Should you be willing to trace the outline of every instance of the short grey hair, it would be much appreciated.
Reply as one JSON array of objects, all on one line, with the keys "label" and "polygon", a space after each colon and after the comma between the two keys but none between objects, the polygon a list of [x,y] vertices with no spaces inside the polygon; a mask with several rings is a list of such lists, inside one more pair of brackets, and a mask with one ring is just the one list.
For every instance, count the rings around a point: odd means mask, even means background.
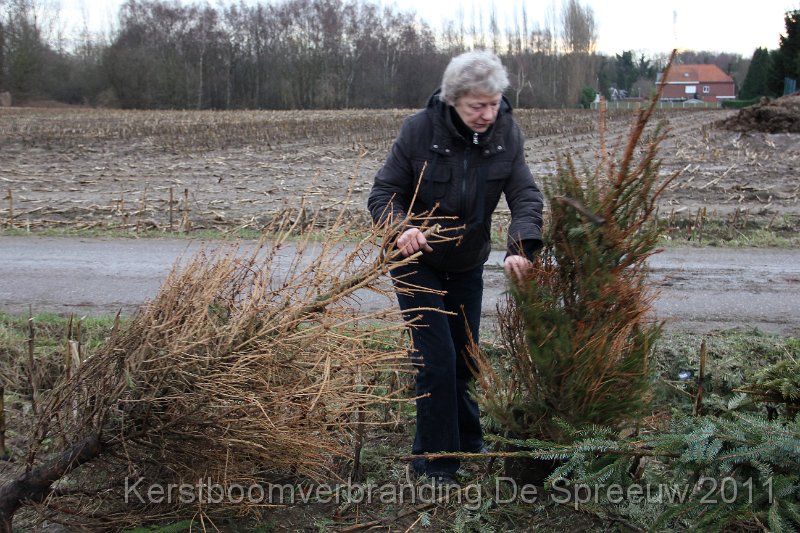
[{"label": "short grey hair", "polygon": [[458,55],[452,59],[444,71],[441,87],[440,99],[453,106],[460,96],[470,93],[493,95],[501,93],[510,85],[507,73],[498,56],[488,50],[474,50]]}]

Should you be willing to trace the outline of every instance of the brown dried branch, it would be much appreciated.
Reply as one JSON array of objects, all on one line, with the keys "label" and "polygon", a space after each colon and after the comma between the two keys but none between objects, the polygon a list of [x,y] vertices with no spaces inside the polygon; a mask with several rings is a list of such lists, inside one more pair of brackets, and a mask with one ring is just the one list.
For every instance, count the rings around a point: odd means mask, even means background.
[{"label": "brown dried branch", "polygon": [[[145,479],[147,484],[179,484],[187,480],[210,479],[224,487],[249,486],[302,476],[317,480],[340,476],[342,462],[350,459],[357,430],[368,424],[377,404],[398,401],[378,377],[407,366],[402,342],[395,349],[371,348],[370,336],[400,338],[405,325],[399,320],[386,321],[386,311],[360,312],[355,299],[357,289],[388,292],[377,280],[391,268],[416,260],[382,252],[379,244],[393,239],[396,231],[384,225],[354,246],[341,241],[346,233],[335,227],[322,244],[312,242],[306,233],[290,243],[288,235],[298,229],[298,217],[276,224],[275,240],[260,242],[251,252],[233,244],[205,250],[175,267],[158,294],[124,327],[116,326],[109,340],[42,397],[39,416],[28,425],[30,456],[9,484],[0,487],[0,515],[9,525],[15,511],[29,499],[51,520],[78,523],[86,530],[138,524],[165,513],[248,512],[262,504],[236,503],[124,501],[126,480]],[[90,435],[95,453],[65,463],[73,450],[83,450]],[[66,447],[52,449],[53,443],[63,441]],[[25,485],[31,475],[39,482]],[[435,226],[425,230],[435,238]],[[57,509],[72,509],[70,516]],[[100,484],[113,488],[97,491]],[[288,259],[288,272],[281,266]]]}]

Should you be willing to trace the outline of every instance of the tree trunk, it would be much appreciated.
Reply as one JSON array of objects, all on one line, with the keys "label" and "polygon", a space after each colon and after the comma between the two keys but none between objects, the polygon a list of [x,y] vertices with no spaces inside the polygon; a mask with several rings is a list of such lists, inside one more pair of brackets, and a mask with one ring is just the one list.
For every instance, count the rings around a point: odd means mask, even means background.
[{"label": "tree trunk", "polygon": [[14,513],[22,506],[25,501],[41,502],[47,497],[53,483],[82,464],[93,459],[102,453],[102,446],[99,433],[94,433],[88,437],[72,446],[58,457],[44,464],[24,473],[0,487],[0,533],[11,533]]}]

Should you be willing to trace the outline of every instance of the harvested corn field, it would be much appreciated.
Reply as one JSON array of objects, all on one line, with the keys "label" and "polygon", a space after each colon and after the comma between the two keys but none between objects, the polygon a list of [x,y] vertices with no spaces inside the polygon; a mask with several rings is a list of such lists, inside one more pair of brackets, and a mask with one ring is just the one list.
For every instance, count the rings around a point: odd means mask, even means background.
[{"label": "harvested corn field", "polygon": [[[374,176],[409,110],[278,111],[127,111],[72,108],[64,109],[0,108],[0,223],[7,228],[125,229],[130,231],[251,228],[257,230],[285,214],[305,195],[304,226],[328,226],[334,214],[344,207],[354,223],[367,223],[366,199]],[[671,132],[661,151],[662,173],[682,172],[661,199],[660,218],[672,221],[710,218],[796,231],[800,186],[794,178],[800,155],[800,139],[795,134],[724,130],[716,124],[737,114],[732,110],[659,110],[654,120],[667,120]],[[557,156],[568,150],[592,166],[600,151],[599,116],[595,110],[515,110],[515,114],[527,138],[526,155],[535,177],[541,181],[554,171]],[[605,122],[607,151],[614,151],[627,134],[633,118],[632,111],[608,111]],[[503,226],[503,203],[495,223]]]}]

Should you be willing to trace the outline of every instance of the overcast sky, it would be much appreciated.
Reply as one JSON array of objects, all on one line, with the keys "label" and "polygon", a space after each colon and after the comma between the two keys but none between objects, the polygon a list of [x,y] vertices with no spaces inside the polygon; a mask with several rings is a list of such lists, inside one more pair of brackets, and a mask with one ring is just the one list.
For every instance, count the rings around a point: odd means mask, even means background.
[{"label": "overcast sky", "polygon": [[[642,51],[650,54],[669,53],[673,48],[737,53],[749,58],[757,47],[776,49],[779,45],[779,35],[784,32],[784,12],[800,8],[800,0],[762,0],[744,5],[726,0],[583,0],[580,4],[592,7],[598,32],[598,52],[613,54],[628,50]],[[529,20],[544,26],[560,13],[561,0],[380,0],[369,0],[382,5],[393,5],[402,10],[412,10],[436,30],[440,30],[445,19],[456,20],[460,8],[464,13],[464,19],[469,22],[480,9],[486,19],[493,3],[501,25],[513,25],[513,11],[521,11],[521,4],[525,4]],[[85,19],[93,30],[108,29],[116,19],[116,13],[123,0],[49,0],[62,5],[62,16],[66,25],[70,20],[79,27]],[[212,0],[208,3],[213,6],[226,3],[226,0]]]}]

